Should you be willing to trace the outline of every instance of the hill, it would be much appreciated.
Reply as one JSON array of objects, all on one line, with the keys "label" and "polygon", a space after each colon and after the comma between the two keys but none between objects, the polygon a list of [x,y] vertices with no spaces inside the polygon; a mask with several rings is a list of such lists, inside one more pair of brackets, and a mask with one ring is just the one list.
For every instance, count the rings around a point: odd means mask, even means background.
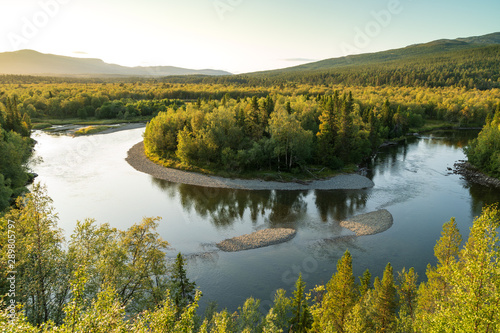
[{"label": "hill", "polygon": [[99,59],[79,58],[40,53],[32,50],[23,50],[19,51],[0,53],[0,74],[22,75],[87,76],[153,76],[186,75],[231,75],[231,73],[219,70],[206,69],[204,70],[197,70],[168,66],[138,67],[127,67],[113,64],[109,64]]},{"label": "hill", "polygon": [[351,67],[362,65],[371,65],[398,60],[409,60],[416,57],[427,57],[435,55],[441,55],[448,52],[455,52],[493,45],[500,45],[500,32],[481,36],[453,39],[455,40],[444,39],[433,41],[428,43],[411,45],[403,48],[379,52],[348,56],[328,59],[287,68],[268,71],[249,73],[249,75],[261,75],[263,74],[272,76],[286,73],[302,71],[323,70],[328,70],[336,68]]},{"label": "hill", "polygon": [[209,77],[180,77],[174,76],[162,79],[167,82],[180,83],[209,83],[257,86],[281,86],[285,84],[331,85],[340,84],[348,86],[370,86],[441,87],[460,87],[468,89],[478,89],[482,90],[500,87],[500,32],[487,35],[456,39],[452,40],[444,39],[422,44],[411,45],[403,48],[374,53],[349,56],[329,59],[287,68],[229,76]]}]

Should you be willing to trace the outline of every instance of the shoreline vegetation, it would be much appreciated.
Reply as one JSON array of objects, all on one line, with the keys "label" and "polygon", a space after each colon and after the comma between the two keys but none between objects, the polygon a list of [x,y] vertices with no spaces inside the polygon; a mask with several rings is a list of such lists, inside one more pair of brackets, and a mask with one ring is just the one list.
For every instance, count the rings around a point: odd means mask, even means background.
[{"label": "shoreline vegetation", "polygon": [[374,183],[366,177],[356,174],[341,174],[327,179],[295,182],[266,181],[259,179],[242,179],[226,178],[169,168],[160,165],[153,162],[145,155],[143,141],[133,146],[128,152],[126,160],[133,168],[141,172],[146,173],[156,178],[162,179],[171,182],[205,187],[226,188],[246,190],[308,190],[361,189],[373,187]]}]

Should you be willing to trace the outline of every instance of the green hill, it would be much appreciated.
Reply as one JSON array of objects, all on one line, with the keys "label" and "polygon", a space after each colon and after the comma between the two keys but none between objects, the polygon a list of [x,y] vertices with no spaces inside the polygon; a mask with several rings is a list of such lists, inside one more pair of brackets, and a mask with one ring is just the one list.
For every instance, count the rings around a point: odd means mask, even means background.
[{"label": "green hill", "polygon": [[187,83],[212,83],[257,86],[272,86],[286,84],[301,84],[323,85],[338,84],[362,86],[379,86],[383,85],[400,86],[433,87],[455,86],[470,89],[475,88],[483,90],[500,87],[500,33],[493,33],[488,35],[450,40],[438,40],[423,44],[411,45],[404,48],[373,53],[334,58],[287,68],[229,76],[211,77],[196,76],[184,77],[176,76],[163,79],[168,82]]}]

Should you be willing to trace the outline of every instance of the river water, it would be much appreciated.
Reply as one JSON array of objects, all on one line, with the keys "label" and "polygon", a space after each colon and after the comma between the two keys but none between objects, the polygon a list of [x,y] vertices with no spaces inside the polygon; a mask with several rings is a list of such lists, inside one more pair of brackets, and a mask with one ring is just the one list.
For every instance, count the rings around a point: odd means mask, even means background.
[{"label": "river water", "polygon": [[[79,219],[92,218],[120,229],[126,229],[144,217],[157,216],[162,218],[158,230],[159,234],[170,243],[169,258],[173,258],[181,251],[188,260],[188,276],[203,292],[201,310],[210,301],[217,301],[219,307],[235,310],[250,296],[261,299],[263,310],[268,309],[276,289],[285,288],[290,296],[296,279],[301,272],[308,288],[327,282],[335,271],[337,261],[347,249],[352,253],[355,275],[359,276],[368,268],[374,276],[380,276],[387,262],[391,262],[395,270],[414,266],[421,279],[425,279],[425,269],[428,263],[434,264],[433,248],[440,235],[442,224],[455,216],[461,232],[465,238],[474,218],[480,214],[483,205],[500,201],[500,191],[469,183],[448,171],[457,160],[465,159],[462,148],[478,132],[439,132],[408,140],[396,146],[383,148],[369,165],[368,177],[374,181],[375,188],[363,190],[303,191],[249,191],[206,188],[170,183],[136,171],[125,160],[129,148],[142,139],[143,128],[107,134],[73,138],[65,135],[51,135],[38,131],[33,136],[38,142],[31,167],[39,176],[36,180],[46,185],[60,219],[59,224],[68,239]],[[296,228],[297,236],[288,243],[242,252],[228,253],[217,251],[215,242],[264,228],[280,226]],[[394,216],[394,224],[389,230],[377,235],[357,237],[339,226],[340,220],[379,209],[386,209]]]}]

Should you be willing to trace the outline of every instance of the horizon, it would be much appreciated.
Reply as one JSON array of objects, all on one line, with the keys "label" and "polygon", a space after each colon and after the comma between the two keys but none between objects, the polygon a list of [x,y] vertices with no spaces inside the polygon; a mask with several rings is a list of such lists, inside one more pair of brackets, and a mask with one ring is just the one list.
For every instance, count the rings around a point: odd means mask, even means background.
[{"label": "horizon", "polygon": [[130,67],[169,66],[193,69],[207,69],[222,70],[237,74],[285,68],[322,60],[352,55],[379,52],[442,39],[452,39],[486,35],[500,31],[500,24],[495,16],[500,10],[500,3],[490,0],[484,0],[472,5],[464,1],[442,1],[438,6],[432,1],[393,0],[375,1],[363,0],[359,4],[320,0],[308,4],[297,1],[276,1],[272,3],[257,0],[250,2],[243,0],[192,0],[188,3],[179,3],[172,0],[146,0],[141,2],[110,0],[106,1],[88,0],[84,3],[78,0],[4,0],[0,7],[0,25],[5,33],[0,36],[0,52],[10,52],[28,49],[47,54],[102,60],[106,63]]}]

